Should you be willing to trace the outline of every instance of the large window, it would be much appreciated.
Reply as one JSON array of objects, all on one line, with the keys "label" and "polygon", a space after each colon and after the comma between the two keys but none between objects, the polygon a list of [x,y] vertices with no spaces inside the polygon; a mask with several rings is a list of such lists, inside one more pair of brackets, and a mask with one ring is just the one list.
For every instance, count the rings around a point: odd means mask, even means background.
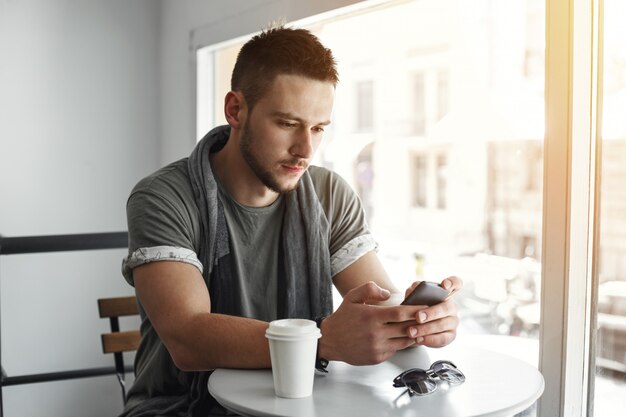
[{"label": "large window", "polygon": [[[452,273],[463,277],[466,287],[460,300],[463,316],[462,332],[537,338],[537,320],[527,322],[526,310],[538,315],[542,187],[527,188],[528,181],[540,185],[543,135],[543,71],[536,61],[543,59],[544,39],[530,34],[544,31],[542,0],[484,2],[434,1],[402,1],[309,26],[337,56],[341,81],[337,90],[332,126],[315,162],[331,167],[349,181],[368,203],[368,222],[380,245],[380,256],[400,289],[417,279],[415,262],[424,262],[424,279],[439,280]],[[225,88],[220,87],[232,67],[239,44],[214,49],[215,103],[221,103]],[[361,180],[364,162],[368,167],[367,186]],[[364,37],[362,27],[376,27],[376,32]]]},{"label": "large window", "polygon": [[[493,337],[495,350],[500,340],[521,342],[505,345],[509,352],[537,364],[540,335],[546,390],[541,417],[584,415],[593,408],[597,417],[617,415],[624,407],[626,312],[620,297],[626,293],[626,214],[626,132],[623,114],[626,107],[625,2],[620,0],[562,1],[552,0],[400,0],[334,16],[329,20],[308,19],[305,24],[337,55],[341,82],[338,87],[332,124],[314,162],[332,168],[352,184],[364,201],[370,226],[380,245],[379,255],[399,288],[416,279],[438,280],[452,273],[463,277],[466,286],[458,298],[462,320],[458,338],[469,340],[476,335]],[[603,77],[601,182],[595,190],[582,180],[595,155],[576,160],[581,149],[589,151],[593,142],[585,136],[592,128],[579,123],[592,107],[579,93],[593,91],[575,77],[592,67],[589,61],[578,63],[593,32],[580,27],[580,18],[598,16],[588,8],[605,2],[606,13]],[[210,87],[211,116],[199,128],[199,138],[209,126],[223,123],[220,106],[227,87],[223,86],[241,43],[235,41],[198,50],[198,62],[210,62],[206,72],[214,74]],[[597,285],[587,293],[583,280],[590,276],[576,262],[593,263],[591,251],[586,252],[581,234],[597,225],[587,224],[581,211],[593,206],[595,194],[600,195],[600,242]],[[573,405],[568,387],[579,387],[583,370],[576,355],[594,331],[586,326],[597,314],[598,327],[590,399]],[[598,303],[590,316],[567,314],[592,301],[597,289]]]}]

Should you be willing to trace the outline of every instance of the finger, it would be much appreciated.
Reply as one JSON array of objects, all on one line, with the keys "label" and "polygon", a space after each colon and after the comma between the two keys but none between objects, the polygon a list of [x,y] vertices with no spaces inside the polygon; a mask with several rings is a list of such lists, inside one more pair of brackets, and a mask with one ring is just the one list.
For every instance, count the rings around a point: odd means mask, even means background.
[{"label": "finger", "polygon": [[390,350],[384,351],[377,354],[372,361],[366,362],[361,365],[373,365],[381,363],[389,359],[397,353],[397,351],[405,349],[411,346],[415,346],[415,341],[411,339],[407,339],[405,343],[400,344],[396,347],[397,346],[389,346]]},{"label": "finger", "polygon": [[413,339],[420,334],[417,330],[417,326],[414,320],[397,323],[388,323],[382,326],[380,330],[380,335],[385,339],[405,338],[409,338]]},{"label": "finger", "polygon": [[388,350],[386,351],[395,353],[399,350],[402,350],[414,345],[415,345],[415,340],[412,338],[402,337],[397,338],[389,339],[387,346]]},{"label": "finger", "polygon": [[391,357],[399,350],[415,345],[415,339],[404,337],[387,339],[365,355],[361,356],[358,360],[349,360],[348,363],[355,365],[369,365],[381,363]]},{"label": "finger", "polygon": [[416,343],[424,346],[433,347],[440,347],[445,346],[451,343],[456,337],[456,332],[454,331],[445,332],[431,335],[424,336],[422,340]]},{"label": "finger", "polygon": [[459,278],[455,276],[450,276],[441,281],[441,285],[444,289],[449,290],[451,295],[452,294],[460,290],[463,286],[463,281]]},{"label": "finger", "polygon": [[398,306],[377,306],[377,312],[378,316],[382,322],[387,323],[413,322],[415,325],[416,314],[427,306],[400,305]]},{"label": "finger", "polygon": [[410,336],[415,338],[420,337],[425,337],[436,334],[452,331],[456,331],[459,321],[458,317],[454,316],[450,316],[441,319],[424,324],[422,324],[415,326],[411,326],[408,330]]},{"label": "finger", "polygon": [[385,300],[390,297],[390,292],[386,289],[380,287],[372,281],[371,281],[364,284],[349,291],[344,298],[348,301],[352,303],[365,303],[375,301],[381,301]]},{"label": "finger", "polygon": [[427,308],[420,309],[417,313],[415,317],[418,323],[425,323],[431,321],[440,319],[444,317],[456,315],[458,310],[455,301],[448,299],[443,302]]}]

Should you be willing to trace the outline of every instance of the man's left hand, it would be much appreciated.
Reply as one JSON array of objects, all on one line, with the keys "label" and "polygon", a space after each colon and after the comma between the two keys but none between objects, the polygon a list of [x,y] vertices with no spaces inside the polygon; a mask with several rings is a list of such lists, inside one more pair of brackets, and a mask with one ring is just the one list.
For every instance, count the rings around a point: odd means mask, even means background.
[{"label": "man's left hand", "polygon": [[[441,347],[449,344],[455,339],[459,322],[457,305],[453,300],[453,294],[457,292],[462,288],[463,284],[462,280],[455,276],[451,276],[442,281],[441,286],[451,293],[443,302],[429,307],[425,306],[416,315],[417,324],[408,328],[407,330],[409,337],[415,339],[416,344],[432,347]],[[420,282],[414,282],[404,295],[408,295]]]}]

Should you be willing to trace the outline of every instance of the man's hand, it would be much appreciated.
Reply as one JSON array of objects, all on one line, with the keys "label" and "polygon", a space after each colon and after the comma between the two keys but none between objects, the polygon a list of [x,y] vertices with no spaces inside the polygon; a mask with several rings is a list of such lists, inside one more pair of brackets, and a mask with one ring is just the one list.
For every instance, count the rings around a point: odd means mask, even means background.
[{"label": "man's hand", "polygon": [[340,360],[355,365],[364,365],[381,363],[399,351],[415,344],[415,337],[409,337],[409,329],[415,326],[415,318],[422,306],[394,306],[390,307],[373,305],[377,302],[386,300],[389,296],[389,291],[380,287],[373,282],[367,282],[347,292],[341,305],[335,313],[325,319],[321,324],[322,336],[320,343],[320,356],[330,360]]},{"label": "man's hand", "polygon": [[[462,280],[455,276],[451,276],[443,280],[441,285],[451,293],[445,301],[431,307],[421,306],[415,317],[417,324],[409,327],[407,335],[415,339],[415,344],[433,347],[442,347],[452,342],[456,337],[456,332],[459,322],[456,304],[454,303],[452,295],[461,289],[463,285]],[[405,294],[408,295],[419,283],[419,281],[414,283],[407,289]]]}]

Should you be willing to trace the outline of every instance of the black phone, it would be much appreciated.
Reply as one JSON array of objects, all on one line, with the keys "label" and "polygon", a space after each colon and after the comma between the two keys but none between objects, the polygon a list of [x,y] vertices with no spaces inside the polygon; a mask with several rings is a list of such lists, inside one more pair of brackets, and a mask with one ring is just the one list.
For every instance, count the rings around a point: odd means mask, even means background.
[{"label": "black phone", "polygon": [[405,299],[400,305],[424,305],[431,306],[439,303],[445,300],[450,294],[450,292],[434,282],[422,281]]}]

